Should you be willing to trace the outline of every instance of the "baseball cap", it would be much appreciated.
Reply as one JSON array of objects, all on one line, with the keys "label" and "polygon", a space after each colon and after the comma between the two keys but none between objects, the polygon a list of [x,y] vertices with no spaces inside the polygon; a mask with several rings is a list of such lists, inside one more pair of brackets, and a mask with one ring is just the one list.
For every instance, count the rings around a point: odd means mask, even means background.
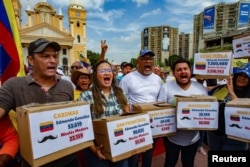
[{"label": "baseball cap", "polygon": [[250,63],[246,63],[246,64],[241,67],[240,67],[236,70],[236,74],[242,73],[246,74],[250,79]]},{"label": "baseball cap", "polygon": [[131,66],[129,67],[133,68],[133,65],[130,63],[126,62],[122,62],[120,66],[121,68],[122,69],[126,67],[127,66]]},{"label": "baseball cap", "polygon": [[150,50],[146,49],[142,50],[140,52],[140,57],[142,57],[148,54],[151,56],[155,56],[154,52]]},{"label": "baseball cap", "polygon": [[57,51],[60,51],[61,47],[57,42],[49,41],[43,38],[40,38],[30,43],[28,50],[28,54],[31,55],[33,54],[31,53],[38,53],[42,52],[45,48],[49,46],[53,48]]}]

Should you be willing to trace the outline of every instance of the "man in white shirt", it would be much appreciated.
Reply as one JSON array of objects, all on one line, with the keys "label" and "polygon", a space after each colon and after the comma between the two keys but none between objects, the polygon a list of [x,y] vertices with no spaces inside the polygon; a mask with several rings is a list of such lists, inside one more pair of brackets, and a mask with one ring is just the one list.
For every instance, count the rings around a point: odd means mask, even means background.
[{"label": "man in white shirt", "polygon": [[[119,85],[124,91],[130,100],[131,103],[141,103],[156,102],[162,83],[161,78],[157,75],[153,73],[153,62],[155,54],[150,50],[140,50],[140,55],[137,60],[137,70],[131,72],[123,77],[124,78],[120,81]],[[142,167],[151,167],[153,149],[151,149],[142,154]],[[138,155],[130,157],[129,160],[129,167],[138,167]]]},{"label": "man in white shirt", "polygon": [[[189,96],[192,95],[208,95],[205,87],[196,81],[191,80],[191,66],[190,62],[184,59],[182,59],[175,62],[172,66],[172,72],[176,79],[171,82],[165,83],[162,87],[159,94],[158,101],[167,102],[171,104],[175,104],[175,95]],[[166,137],[164,139],[164,143],[166,151],[165,163],[164,167],[175,167],[179,157],[179,153],[181,152],[181,159],[183,167],[194,167],[194,161],[199,142],[199,131],[191,130],[177,130],[176,134],[172,136]]]}]

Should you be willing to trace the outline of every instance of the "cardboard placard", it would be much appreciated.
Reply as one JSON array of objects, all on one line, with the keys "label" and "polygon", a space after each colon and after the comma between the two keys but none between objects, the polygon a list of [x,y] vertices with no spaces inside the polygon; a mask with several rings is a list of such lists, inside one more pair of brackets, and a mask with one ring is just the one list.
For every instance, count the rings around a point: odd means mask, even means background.
[{"label": "cardboard placard", "polygon": [[245,57],[249,58],[250,56],[250,36],[244,36],[233,40],[232,42],[234,54],[234,58],[245,58]]},{"label": "cardboard placard", "polygon": [[78,151],[90,146],[93,145],[94,136],[89,104],[85,102],[73,102],[50,103],[41,105],[28,105],[17,108],[17,123],[19,131],[20,150],[23,158],[32,166],[40,166],[58,159],[60,158]]},{"label": "cardboard placard", "polygon": [[250,142],[250,123],[249,125],[250,119],[250,99],[246,98],[247,99],[238,99],[231,101],[226,104],[225,111],[225,127],[226,133],[228,136],[230,138],[241,141],[246,142]]},{"label": "cardboard placard", "polygon": [[95,140],[98,145],[102,144],[104,147],[103,152],[107,159],[113,162],[116,162],[127,158],[131,156],[145,151],[152,148],[152,143],[153,143],[149,120],[149,116],[146,114],[131,114],[133,115],[119,116],[113,116],[100,119],[93,120],[93,125],[95,136]]},{"label": "cardboard placard", "polygon": [[170,136],[175,134],[176,132],[176,109],[173,105],[166,103],[159,103],[156,102],[152,103],[137,103],[133,104],[133,111],[140,112],[145,112],[149,115],[150,119],[150,125],[152,132],[153,137],[155,138],[165,136]]},{"label": "cardboard placard", "polygon": [[214,52],[210,53],[196,53],[194,56],[194,62],[193,73],[197,76],[195,77],[206,79],[211,78],[209,79],[225,78],[229,77],[231,73],[232,55],[233,57],[232,52]]},{"label": "cardboard placard", "polygon": [[184,97],[176,96],[177,108],[177,117],[176,115],[177,123],[177,129],[190,130],[216,130],[218,127],[218,103],[216,97],[210,96],[194,96]]}]

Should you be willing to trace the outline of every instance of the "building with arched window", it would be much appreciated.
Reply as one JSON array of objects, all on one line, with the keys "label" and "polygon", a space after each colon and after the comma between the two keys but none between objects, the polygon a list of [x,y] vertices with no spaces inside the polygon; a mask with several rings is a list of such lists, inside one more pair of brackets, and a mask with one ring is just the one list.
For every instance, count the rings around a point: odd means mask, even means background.
[{"label": "building with arched window", "polygon": [[69,31],[64,26],[64,15],[62,14],[61,7],[57,10],[52,6],[45,0],[41,0],[41,2],[36,3],[32,8],[29,0],[25,11],[27,23],[24,25],[21,24],[22,10],[22,6],[19,0],[12,0],[14,8],[16,18],[20,34],[21,42],[23,51],[24,63],[27,65],[28,48],[30,43],[31,42],[39,38],[45,38],[49,40],[58,42],[61,46],[62,50],[59,54],[59,65],[67,76],[69,70],[69,66],[75,61],[79,60],[80,53],[87,57],[86,40],[86,15],[87,13],[83,6],[83,0],[70,0],[68,7],[68,19]]}]

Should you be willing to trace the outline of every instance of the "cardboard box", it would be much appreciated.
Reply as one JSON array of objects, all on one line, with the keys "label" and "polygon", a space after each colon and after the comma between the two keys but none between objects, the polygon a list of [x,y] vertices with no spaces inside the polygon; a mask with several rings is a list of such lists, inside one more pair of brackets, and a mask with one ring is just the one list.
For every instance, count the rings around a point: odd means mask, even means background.
[{"label": "cardboard box", "polygon": [[232,139],[237,140],[244,142],[250,142],[250,123],[249,125],[250,119],[250,99],[248,98],[241,98],[243,99],[238,98],[238,99],[231,101],[226,104],[225,111],[225,128],[227,136]]},{"label": "cardboard box", "polygon": [[145,151],[152,148],[152,135],[150,127],[149,118],[148,114],[130,114],[132,115],[105,117],[107,118],[93,120],[93,124],[95,136],[95,140],[98,145],[103,144],[104,148],[103,147],[103,152],[107,159],[113,162],[116,162],[125,159],[134,155]]},{"label": "cardboard box", "polygon": [[90,146],[93,145],[94,136],[93,131],[92,121],[90,113],[90,107],[88,103],[84,102],[63,102],[59,103],[52,103],[41,105],[28,105],[17,108],[17,121],[19,132],[20,149],[22,157],[32,166],[40,166],[60,158],[78,151]]},{"label": "cardboard box", "polygon": [[150,125],[152,132],[153,137],[155,138],[159,137],[166,136],[174,135],[176,131],[176,109],[173,105],[166,103],[160,103],[155,102],[153,103],[136,103],[132,105],[133,107],[133,111],[138,112],[145,112],[149,115],[150,119]]},{"label": "cardboard box", "polygon": [[177,117],[176,115],[177,121],[177,129],[192,130],[216,130],[218,127],[218,103],[216,97],[210,96],[200,96],[196,95],[194,96],[190,96],[186,97],[182,96],[177,96],[175,97],[177,106]]}]

